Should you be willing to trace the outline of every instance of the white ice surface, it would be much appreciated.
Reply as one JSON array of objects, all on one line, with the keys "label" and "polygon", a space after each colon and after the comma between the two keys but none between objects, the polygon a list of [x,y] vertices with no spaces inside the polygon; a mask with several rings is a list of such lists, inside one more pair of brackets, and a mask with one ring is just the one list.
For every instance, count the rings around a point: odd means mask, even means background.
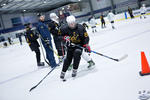
[{"label": "white ice surface", "polygon": [[150,16],[146,19],[141,19],[137,18],[132,20],[131,19],[123,21],[117,22],[115,24],[116,30],[111,29],[110,23],[105,30],[98,26],[98,32],[93,34],[89,28],[88,32],[90,36],[90,45],[92,50],[96,51],[115,58],[119,58],[125,54],[129,54],[127,58],[120,62],[116,62],[112,60],[103,57],[95,54],[91,54],[92,59],[94,60],[96,64],[95,69],[87,71],[86,68],[87,64],[82,58],[80,63],[79,70],[77,78],[73,81],[70,77],[72,72],[67,72],[66,77],[69,77],[68,81],[64,82],[60,81],[59,76],[60,76],[61,68],[55,70],[35,89],[31,92],[29,92],[29,89],[38,83],[50,70],[50,68],[45,68],[38,70],[36,64],[35,54],[30,50],[27,44],[23,44],[23,47],[17,44],[10,46],[7,48],[0,48],[0,100],[137,100],[139,95],[138,92],[144,90],[150,91],[150,76],[146,76],[142,77],[139,75],[139,71],[141,71],[141,59],[140,52],[143,51],[145,52],[148,62],[150,63]]}]

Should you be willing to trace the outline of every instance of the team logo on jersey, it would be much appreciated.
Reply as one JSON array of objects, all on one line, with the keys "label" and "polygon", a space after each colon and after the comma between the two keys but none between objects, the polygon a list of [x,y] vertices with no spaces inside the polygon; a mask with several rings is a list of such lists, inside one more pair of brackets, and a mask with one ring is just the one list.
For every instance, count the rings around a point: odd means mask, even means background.
[{"label": "team logo on jersey", "polygon": [[51,30],[51,27],[49,27],[49,30]]},{"label": "team logo on jersey", "polygon": [[61,32],[59,28],[58,31],[58,35],[61,35]]},{"label": "team logo on jersey", "polygon": [[59,24],[55,23],[55,26],[58,27],[58,25]]},{"label": "team logo on jersey", "polygon": [[33,34],[30,34],[31,37],[33,37]]},{"label": "team logo on jersey", "polygon": [[79,43],[81,41],[79,37],[79,35],[74,32],[73,31],[73,36],[71,36],[71,41],[74,43]]},{"label": "team logo on jersey", "polygon": [[84,37],[88,37],[88,33],[86,31],[84,34]]},{"label": "team logo on jersey", "polygon": [[142,90],[144,91],[139,91],[139,95],[138,99],[141,100],[149,100],[150,98],[150,91]]}]

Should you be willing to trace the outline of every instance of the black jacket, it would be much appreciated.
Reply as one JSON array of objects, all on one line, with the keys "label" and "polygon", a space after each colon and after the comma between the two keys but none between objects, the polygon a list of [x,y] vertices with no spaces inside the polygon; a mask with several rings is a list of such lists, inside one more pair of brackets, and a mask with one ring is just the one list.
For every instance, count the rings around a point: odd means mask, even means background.
[{"label": "black jacket", "polygon": [[34,33],[34,32],[30,29],[26,31],[26,35],[25,35],[27,42],[29,45],[32,51],[34,51],[38,49],[39,46],[40,48],[40,46],[37,40],[38,39],[38,35]]}]

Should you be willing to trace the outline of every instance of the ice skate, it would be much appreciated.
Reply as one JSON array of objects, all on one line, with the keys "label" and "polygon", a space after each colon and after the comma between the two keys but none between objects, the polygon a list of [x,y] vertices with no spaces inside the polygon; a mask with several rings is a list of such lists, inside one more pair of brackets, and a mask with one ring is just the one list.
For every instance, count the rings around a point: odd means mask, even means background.
[{"label": "ice skate", "polygon": [[89,65],[88,64],[88,68],[90,68],[95,65],[94,61],[92,60],[88,61]]},{"label": "ice skate", "polygon": [[73,69],[72,76],[72,77],[76,77],[77,73],[77,69]]}]

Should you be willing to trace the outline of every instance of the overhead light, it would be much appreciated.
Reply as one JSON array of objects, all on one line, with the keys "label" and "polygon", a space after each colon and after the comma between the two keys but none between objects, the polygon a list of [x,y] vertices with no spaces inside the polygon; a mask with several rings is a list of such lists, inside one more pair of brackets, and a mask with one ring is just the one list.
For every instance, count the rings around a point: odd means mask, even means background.
[{"label": "overhead light", "polygon": [[44,0],[43,3],[47,3],[46,0]]},{"label": "overhead light", "polygon": [[80,2],[82,0],[77,0]]},{"label": "overhead light", "polygon": [[68,8],[70,8],[70,5],[68,5]]},{"label": "overhead light", "polygon": [[25,12],[27,10],[22,10]]},{"label": "overhead light", "polygon": [[7,4],[3,3],[5,4],[1,4],[1,6],[5,6]]},{"label": "overhead light", "polygon": [[4,2],[3,6],[7,5],[5,4]]}]

